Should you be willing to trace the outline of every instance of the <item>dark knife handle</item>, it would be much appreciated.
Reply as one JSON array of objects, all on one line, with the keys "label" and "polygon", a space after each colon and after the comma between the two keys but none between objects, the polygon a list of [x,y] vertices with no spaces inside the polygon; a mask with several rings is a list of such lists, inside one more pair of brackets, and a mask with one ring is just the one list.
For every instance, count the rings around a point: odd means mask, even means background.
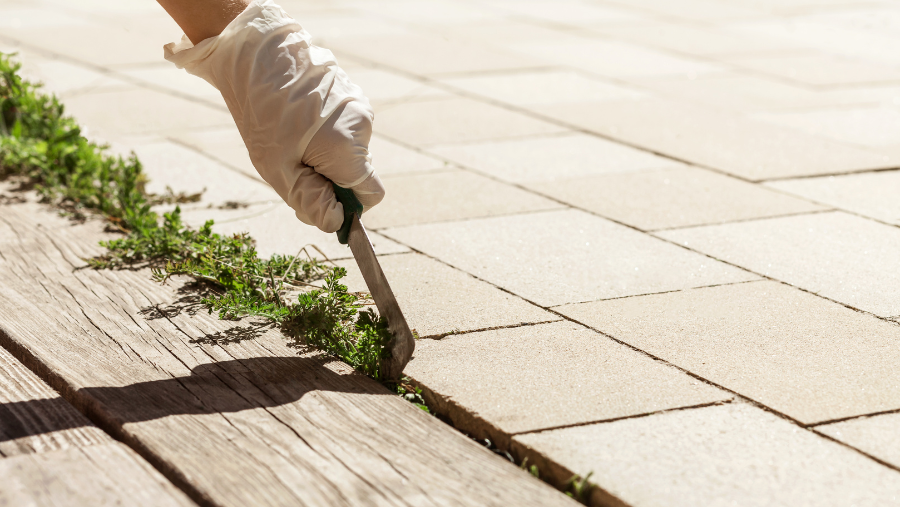
[{"label": "dark knife handle", "polygon": [[342,204],[344,212],[344,220],[340,229],[336,232],[338,239],[341,244],[348,244],[348,240],[353,214],[362,215],[363,206],[359,201],[351,189],[347,189],[339,186],[333,183],[333,188],[337,201]]}]

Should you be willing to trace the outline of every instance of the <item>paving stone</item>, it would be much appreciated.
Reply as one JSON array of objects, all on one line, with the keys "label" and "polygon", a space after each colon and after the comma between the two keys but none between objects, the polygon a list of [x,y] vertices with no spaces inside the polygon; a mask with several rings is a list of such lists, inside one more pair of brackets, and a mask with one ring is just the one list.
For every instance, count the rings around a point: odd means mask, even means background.
[{"label": "paving stone", "polygon": [[547,455],[578,474],[594,473],[590,479],[626,505],[653,506],[742,505],[791,506],[806,505],[829,506],[863,505],[872,506],[891,504],[900,501],[900,474],[838,444],[806,431],[776,416],[745,404],[730,403],[726,405],[678,411],[644,417],[518,436],[515,441]]},{"label": "paving stone", "polygon": [[823,433],[895,466],[900,466],[900,413],[891,413],[819,426],[814,429]]},{"label": "paving stone", "polygon": [[769,190],[763,187],[699,168],[685,167],[680,168],[623,173],[538,183],[530,186],[536,191],[572,205],[645,230],[650,230],[718,223],[822,210],[827,208]]},{"label": "paving stone", "polygon": [[661,232],[657,235],[723,260],[882,317],[900,316],[900,258],[896,254],[900,246],[900,229],[841,212],[827,212]]},{"label": "paving stone", "polygon": [[438,36],[422,34],[371,36],[366,38],[350,37],[331,40],[329,44],[331,49],[359,58],[397,68],[404,71],[420,75],[441,74],[535,67],[543,63],[536,58],[463,40],[451,40]]},{"label": "paving stone", "polygon": [[886,107],[863,107],[859,108],[841,108],[807,111],[790,111],[763,113],[758,113],[752,116],[760,120],[801,130],[815,136],[825,137],[848,143],[871,147],[900,145],[900,110]]},{"label": "paving stone", "polygon": [[767,186],[787,192],[818,202],[830,205],[900,226],[900,201],[897,197],[900,193],[900,171],[886,171],[853,175],[774,181],[766,183]]},{"label": "paving stone", "polygon": [[[197,228],[209,219],[216,221],[212,231],[222,234],[234,234],[248,232],[256,241],[256,246],[260,257],[269,257],[275,254],[294,255],[302,248],[309,245],[315,245],[330,259],[338,259],[353,258],[348,246],[338,243],[336,235],[325,233],[316,228],[300,222],[295,216],[293,210],[282,202],[272,204],[260,204],[238,209],[203,208],[186,210],[182,213],[184,222]],[[405,253],[410,249],[371,231],[368,234],[377,254]],[[310,247],[309,252],[314,258],[323,258]]]},{"label": "paving stone", "polygon": [[439,340],[420,340],[415,355],[405,372],[433,391],[448,398],[507,434],[642,414],[659,410],[714,402],[729,399],[730,395],[585,328],[568,321],[450,336]]},{"label": "paving stone", "polygon": [[[735,72],[724,72],[697,77],[693,79],[678,78],[666,79],[650,79],[640,82],[644,86],[650,88],[665,96],[740,111],[758,112],[803,107],[817,107],[878,102],[882,101],[885,94],[879,93],[871,98],[864,97],[862,93],[839,93],[818,92],[801,86],[784,83],[773,78],[748,75]],[[896,96],[900,97],[900,91]]]},{"label": "paving stone", "polygon": [[523,2],[511,0],[489,2],[491,6],[502,10],[517,17],[523,16],[542,23],[547,22],[578,25],[598,23],[620,22],[640,20],[642,16],[633,11],[605,5],[600,5],[582,1],[569,1],[563,2],[542,0]]},{"label": "paving stone", "polygon": [[633,9],[640,9],[669,17],[700,21],[718,21],[748,18],[757,18],[763,13],[754,5],[740,5],[735,2],[720,2],[713,0],[679,0],[675,2],[664,0],[614,0],[609,3]]},{"label": "paving stone", "polygon": [[544,122],[498,107],[467,99],[460,98],[400,104],[378,112],[374,128],[376,132],[415,145],[425,145],[441,143],[457,143],[519,137],[560,132],[563,128]]},{"label": "paving stone", "polygon": [[668,167],[682,167],[682,163],[587,134],[574,133],[556,136],[461,145],[438,146],[427,148],[430,152],[504,180],[517,183],[532,183],[603,174],[616,173]]},{"label": "paving stone", "polygon": [[113,140],[125,134],[138,134],[198,129],[206,127],[223,126],[233,126],[234,122],[230,114],[210,107],[169,95],[141,88],[135,88],[127,91],[116,91],[79,95],[66,100],[66,112],[72,115],[93,134]]},{"label": "paving stone", "polygon": [[656,48],[699,56],[753,53],[766,53],[803,48],[800,44],[785,40],[749,36],[737,33],[719,30],[714,27],[667,21],[654,20],[631,23],[604,24],[591,27],[591,31],[610,37]]},{"label": "paving stone", "polygon": [[24,65],[22,75],[30,80],[43,83],[42,91],[47,94],[52,93],[64,98],[84,93],[92,93],[102,91],[118,91],[134,88],[131,84],[116,78],[108,74],[101,73],[82,66],[59,60],[43,58],[36,58],[31,54],[20,55],[19,59]]},{"label": "paving stone", "polygon": [[541,108],[543,113],[601,134],[700,165],[717,169],[750,180],[826,174],[893,167],[897,164],[891,157],[829,140],[814,137],[802,132],[742,118],[734,114],[672,101],[650,99],[573,105],[545,106]]},{"label": "paving stone", "polygon": [[497,101],[527,107],[533,105],[565,103],[598,102],[608,100],[643,98],[646,94],[637,89],[585,76],[575,71],[547,70],[495,75],[463,77],[444,79],[445,83]]},{"label": "paving stone", "polygon": [[367,213],[364,223],[372,229],[494,216],[562,208],[563,205],[520,189],[463,170],[449,170],[425,174],[385,177],[383,181],[388,195],[382,203]]},{"label": "paving stone", "polygon": [[900,78],[900,70],[884,65],[857,61],[853,59],[821,54],[803,54],[799,55],[782,55],[759,57],[729,57],[724,59],[729,63],[742,68],[809,85],[844,85],[899,82]]},{"label": "paving stone", "polygon": [[206,157],[189,148],[168,141],[138,146],[133,149],[142,163],[144,172],[150,180],[147,186],[148,193],[165,194],[168,186],[173,192],[190,194],[202,192],[201,203],[219,205],[229,202],[236,203],[281,202],[280,198],[271,187]]},{"label": "paving stone", "polygon": [[660,241],[631,229],[580,211],[566,210],[388,229],[384,234],[543,306],[548,306],[750,280],[756,276]]},{"label": "paving stone", "polygon": [[[447,334],[534,323],[557,321],[561,318],[460,271],[417,253],[380,256],[379,261],[411,328],[416,329],[420,337],[438,336]],[[348,276],[341,281],[352,291],[367,291],[368,289],[354,260],[350,259],[337,262],[348,270]]]},{"label": "paving stone", "polygon": [[413,80],[384,70],[368,68],[358,68],[349,70],[348,74],[353,82],[361,87],[368,99],[376,106],[381,104],[416,99],[424,99],[445,97],[449,96],[448,92],[430,86],[420,81]]},{"label": "paving stone", "polygon": [[900,380],[895,373],[900,351],[895,345],[900,338],[900,327],[780,283],[767,281],[697,289],[671,293],[574,305],[557,308],[561,313],[807,424],[900,408]]},{"label": "paving stone", "polygon": [[236,126],[232,124],[231,126],[185,132],[176,132],[169,138],[197,149],[214,159],[228,166],[241,171],[246,174],[262,181],[251,160],[248,151]]},{"label": "paving stone", "polygon": [[574,37],[567,41],[539,42],[522,43],[516,46],[520,53],[542,58],[548,63],[559,65],[566,65],[596,73],[605,76],[623,78],[632,77],[678,75],[695,75],[722,70],[721,66],[705,61],[679,56],[619,41],[608,41]]},{"label": "paving stone", "polygon": [[221,94],[217,89],[201,78],[192,75],[181,69],[175,67],[166,61],[158,65],[132,69],[125,69],[121,71],[125,75],[137,79],[154,87],[159,87],[176,93],[190,96],[219,106],[223,111],[227,111],[227,106]]},{"label": "paving stone", "polygon": [[369,151],[372,158],[372,162],[377,172],[381,176],[422,172],[449,168],[450,164],[439,159],[403,146],[376,135],[370,140]]}]

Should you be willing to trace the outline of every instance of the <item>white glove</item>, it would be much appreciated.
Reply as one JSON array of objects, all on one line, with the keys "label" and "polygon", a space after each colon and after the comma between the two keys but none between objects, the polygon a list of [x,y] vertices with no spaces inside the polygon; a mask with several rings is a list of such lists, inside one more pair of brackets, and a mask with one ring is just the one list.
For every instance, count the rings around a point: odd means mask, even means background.
[{"label": "white glove", "polygon": [[206,39],[194,46],[186,36],[178,43],[165,45],[165,58],[181,68],[208,81],[220,91],[237,125],[257,171],[295,212],[299,220],[327,232],[338,230],[343,222],[343,206],[335,200],[331,182],[352,189],[366,209],[380,202],[385,190],[374,173],[368,151],[374,113],[362,90],[351,82],[330,51],[312,45],[310,35],[271,0],[254,0],[220,35]]}]

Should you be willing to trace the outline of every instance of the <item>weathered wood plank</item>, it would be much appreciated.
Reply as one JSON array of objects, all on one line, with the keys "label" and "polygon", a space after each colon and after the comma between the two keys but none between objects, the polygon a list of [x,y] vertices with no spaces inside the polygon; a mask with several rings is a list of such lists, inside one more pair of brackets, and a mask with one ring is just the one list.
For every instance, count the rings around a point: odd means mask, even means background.
[{"label": "weathered wood plank", "polygon": [[0,506],[79,506],[118,505],[187,507],[195,504],[143,459],[126,446],[116,441],[97,427],[6,350],[0,347]]},{"label": "weathered wood plank", "polygon": [[144,461],[125,446],[110,439],[109,443],[84,447],[73,447],[44,453],[26,454],[0,460],[0,475],[2,482],[0,489],[0,506],[33,507],[54,507],[62,505],[76,507],[119,506],[154,507],[185,507],[194,504]]},{"label": "weathered wood plank", "polygon": [[191,300],[175,286],[161,286],[150,281],[148,272],[79,270],[81,258],[99,251],[95,244],[101,235],[97,226],[57,227],[36,225],[48,219],[45,212],[28,209],[28,205],[8,205],[0,210],[0,341],[50,381],[66,398],[140,453],[199,502],[218,506],[269,505],[573,505],[569,499],[523,472],[343,364],[321,356],[291,349],[277,330],[254,327],[252,323],[221,322],[203,312],[190,316]]}]

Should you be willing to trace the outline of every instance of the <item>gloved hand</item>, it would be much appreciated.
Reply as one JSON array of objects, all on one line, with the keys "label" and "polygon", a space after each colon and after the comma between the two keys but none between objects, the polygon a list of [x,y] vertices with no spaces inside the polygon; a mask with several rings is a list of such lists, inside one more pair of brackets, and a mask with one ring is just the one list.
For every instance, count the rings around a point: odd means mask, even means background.
[{"label": "gloved hand", "polygon": [[335,198],[331,182],[353,190],[366,210],[379,203],[384,195],[384,188],[374,172],[368,150],[374,114],[361,89],[351,82],[330,51],[312,45],[310,35],[271,0],[255,0],[217,36],[206,39],[194,46],[186,36],[179,42],[165,45],[166,59],[209,82],[220,91],[237,125],[257,171],[295,211],[297,218],[326,232],[335,232],[343,223],[343,207]]}]

